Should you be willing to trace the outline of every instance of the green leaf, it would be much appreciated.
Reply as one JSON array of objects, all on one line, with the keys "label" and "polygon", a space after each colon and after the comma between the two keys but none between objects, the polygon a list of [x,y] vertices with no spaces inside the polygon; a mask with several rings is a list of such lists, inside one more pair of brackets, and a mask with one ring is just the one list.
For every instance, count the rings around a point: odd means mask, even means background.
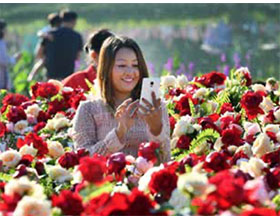
[{"label": "green leaf", "polygon": [[196,114],[196,110],[194,105],[191,99],[188,99],[190,110],[191,112],[191,116],[194,118],[199,116]]},{"label": "green leaf", "polygon": [[225,103],[230,103],[230,92],[229,94],[228,90],[225,89],[223,90],[222,91],[218,93],[219,94],[212,99],[212,100],[218,104],[217,110],[217,114],[219,114],[221,110],[222,105]]},{"label": "green leaf", "polygon": [[89,201],[89,200],[102,194],[103,193],[108,192],[108,193],[112,192],[114,186],[115,185],[109,182],[106,182],[106,183],[99,187],[96,187],[98,186],[92,184],[84,189],[80,192],[81,196],[83,197],[85,202]]},{"label": "green leaf", "polygon": [[1,172],[0,175],[0,181],[7,182],[8,182],[13,179],[13,177],[7,174]]},{"label": "green leaf", "polygon": [[195,85],[200,88],[205,88],[207,87],[202,84],[198,82],[194,82],[192,81],[188,83],[191,84]]}]

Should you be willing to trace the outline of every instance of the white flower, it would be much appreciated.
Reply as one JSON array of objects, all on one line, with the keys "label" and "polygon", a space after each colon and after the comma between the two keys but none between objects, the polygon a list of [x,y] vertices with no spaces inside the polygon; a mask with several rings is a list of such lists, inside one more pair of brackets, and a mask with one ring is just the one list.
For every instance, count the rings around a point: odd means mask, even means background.
[{"label": "white flower", "polygon": [[201,99],[206,95],[207,92],[207,89],[205,88],[201,88],[197,90],[196,91],[193,96],[193,98],[194,98],[198,99],[196,98]]},{"label": "white flower", "polygon": [[268,132],[272,132],[276,134],[276,133],[280,131],[280,126],[276,124],[269,124],[267,125],[266,125],[264,129],[264,133]]},{"label": "white flower", "polygon": [[243,151],[244,155],[245,154],[250,158],[253,154],[251,147],[252,146],[247,143],[246,143],[243,145],[238,147],[235,153],[238,153],[239,151]]},{"label": "white flower", "polygon": [[220,151],[223,145],[224,145],[222,141],[222,137],[220,137],[216,139],[215,143],[213,148],[217,151]]},{"label": "white flower", "polygon": [[207,174],[204,174],[196,172],[190,172],[192,173],[187,173],[179,176],[179,178],[177,184],[178,189],[183,192],[187,192],[192,193],[197,196],[201,195],[205,193],[209,193],[215,190],[215,187],[211,184],[208,183],[208,179],[206,175]]},{"label": "white flower", "polygon": [[56,159],[63,155],[65,153],[64,150],[64,149],[61,143],[57,141],[49,141],[48,139],[47,143],[48,147],[48,152],[49,150],[48,155],[49,155],[53,158]]},{"label": "white flower", "polygon": [[164,89],[166,89],[170,87],[176,87],[176,77],[172,75],[166,75],[168,76],[161,77],[161,84]]},{"label": "white flower", "polygon": [[211,111],[214,112],[217,110],[218,104],[216,102],[209,100],[208,99],[207,104],[210,104],[211,106]]},{"label": "white flower", "polygon": [[144,158],[142,157],[138,157],[135,162],[136,162],[136,167],[138,171],[142,174],[144,174],[148,170],[153,167],[153,163],[148,161]]},{"label": "white flower", "polygon": [[26,130],[26,129],[28,126],[28,122],[25,120],[21,120],[17,122],[14,126],[14,131],[19,134],[24,134]]},{"label": "white flower", "polygon": [[271,145],[269,137],[264,133],[260,133],[262,134],[259,134],[255,141],[254,141],[252,149],[253,154],[260,158],[262,156],[266,153],[270,152],[274,149],[273,148]]},{"label": "white flower", "polygon": [[276,120],[280,122],[280,107],[278,110],[274,112],[274,116],[276,119]]},{"label": "white flower", "polygon": [[266,92],[266,90],[265,86],[264,86],[261,84],[254,84],[251,86],[254,92],[261,91],[262,92]]},{"label": "white flower", "polygon": [[65,117],[64,115],[60,114],[56,114],[56,115],[53,119],[49,120],[48,121],[46,127],[46,129],[52,130],[56,130],[56,131],[62,128],[70,126],[70,120]]},{"label": "white flower", "polygon": [[245,162],[246,161],[241,161],[239,165],[241,170],[246,173],[248,173],[253,177],[258,177],[262,175],[262,171],[266,166],[266,165],[261,159],[253,157],[251,157],[249,161]]},{"label": "white flower", "polygon": [[190,134],[194,132],[194,128],[192,124],[191,125],[192,119],[193,118],[189,116],[189,117],[184,116],[182,117],[181,117],[179,121],[175,124],[175,127],[173,132],[173,136],[179,137],[186,134]]},{"label": "white flower", "polygon": [[53,166],[49,168],[48,171],[50,178],[57,182],[61,183],[72,180],[73,178],[70,172],[63,168],[59,166]]},{"label": "white flower", "polygon": [[179,139],[179,137],[175,137],[171,139],[170,145],[171,149],[175,149],[178,141]]},{"label": "white flower", "polygon": [[266,97],[264,97],[262,102],[260,103],[260,107],[267,113],[274,108],[274,105],[272,101],[270,101],[272,100]]},{"label": "white flower", "polygon": [[181,76],[177,76],[177,85],[181,88],[183,89],[184,88],[188,85],[188,80],[186,76],[184,75],[179,75]]},{"label": "white flower", "polygon": [[198,124],[194,124],[193,127],[196,131],[200,131],[202,128],[202,126]]},{"label": "white flower", "polygon": [[31,181],[25,176],[24,176],[17,179],[13,179],[8,182],[5,186],[5,194],[10,195],[14,195],[12,194],[16,193],[22,196],[25,195],[31,196],[38,199],[41,199],[46,197],[44,193],[44,189],[41,185],[36,183],[35,181]]},{"label": "white flower", "polygon": [[41,110],[38,104],[34,104],[32,105],[27,107],[27,110],[26,108],[25,112],[27,115],[31,115],[35,117],[36,118],[38,117],[39,113]]},{"label": "white flower", "polygon": [[46,200],[38,199],[32,197],[26,196],[24,196],[18,203],[16,208],[13,214],[15,216],[50,216],[51,214],[51,202]]},{"label": "white flower", "polygon": [[60,81],[52,79],[48,80],[48,83],[52,83],[54,85],[59,88],[59,91],[62,91],[63,87],[63,85]]},{"label": "white flower", "polygon": [[259,124],[255,123],[245,122],[244,124],[244,128],[248,135],[254,135],[259,132],[261,132],[261,130]]},{"label": "white flower", "polygon": [[80,171],[78,166],[75,166],[73,171],[72,173],[73,177],[73,181],[70,183],[74,184],[77,183],[81,183],[83,179],[82,174]]},{"label": "white flower", "polygon": [[173,206],[173,207],[177,213],[181,211],[180,210],[187,207],[189,208],[190,204],[190,198],[186,197],[181,191],[180,192],[177,188],[172,191],[171,198],[170,198],[168,203],[172,206]]},{"label": "white flower", "polygon": [[237,73],[241,73],[245,74],[247,71],[250,75],[250,72],[248,68],[246,67],[241,67],[237,69],[234,74],[235,76]]},{"label": "white flower", "polygon": [[266,82],[266,89],[269,91],[274,91],[278,90],[279,87],[279,83],[274,79],[276,78],[271,77],[267,79]]},{"label": "white flower", "polygon": [[19,152],[22,156],[28,154],[33,156],[34,158],[36,155],[38,150],[34,148],[33,149],[33,144],[29,145],[25,145],[20,148]]},{"label": "white flower", "polygon": [[138,184],[138,189],[141,191],[147,191],[148,189],[148,185],[151,179],[152,174],[155,172],[159,171],[164,168],[162,163],[161,166],[155,167],[153,167],[146,172],[140,179],[138,183],[139,185]]},{"label": "white flower", "polygon": [[16,167],[21,159],[21,154],[15,150],[7,150],[9,151],[2,152],[0,155],[0,160],[4,163],[2,164],[8,167]]},{"label": "white flower", "polygon": [[115,185],[112,192],[111,193],[112,196],[114,193],[121,193],[129,195],[131,191],[129,189],[126,184],[121,184],[123,185]]},{"label": "white flower", "polygon": [[136,159],[131,155],[126,155],[125,160],[130,163],[132,164],[136,162],[135,161]]}]

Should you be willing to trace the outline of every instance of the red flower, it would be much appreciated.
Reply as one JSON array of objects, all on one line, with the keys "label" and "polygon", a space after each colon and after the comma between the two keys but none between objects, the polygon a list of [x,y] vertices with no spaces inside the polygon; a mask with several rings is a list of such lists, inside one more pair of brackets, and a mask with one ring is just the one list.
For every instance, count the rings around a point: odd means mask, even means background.
[{"label": "red flower", "polygon": [[170,197],[172,192],[176,187],[178,178],[176,174],[170,170],[165,168],[157,172],[154,172],[151,177],[151,179],[148,186],[152,194],[160,194],[164,199],[166,202]]},{"label": "red flower", "polygon": [[189,148],[189,144],[190,146],[191,139],[190,137],[186,135],[182,135],[177,142],[176,147],[182,149],[188,150]]},{"label": "red flower", "polygon": [[48,122],[46,121],[52,117],[47,113],[43,111],[40,111],[38,115],[37,120],[39,122]]},{"label": "red flower", "polygon": [[280,165],[280,148],[277,149],[277,150],[264,154],[261,158],[264,162],[269,164],[271,168],[272,167],[273,167],[277,165]]},{"label": "red flower", "polygon": [[26,154],[24,155],[23,155],[19,163],[20,164],[24,164],[26,166],[32,165],[31,164],[34,158],[32,155]]},{"label": "red flower", "polygon": [[213,201],[209,200],[205,199],[207,200],[203,200],[200,198],[194,198],[191,203],[193,205],[191,206],[196,206],[198,207],[197,212],[198,215],[207,216],[213,215],[215,211],[215,207],[214,205],[215,203]]},{"label": "red flower", "polygon": [[20,106],[11,106],[8,113],[7,112],[7,117],[9,121],[15,123],[21,120],[26,120],[27,117],[22,107]]},{"label": "red flower", "polygon": [[249,157],[242,151],[237,152],[239,153],[235,153],[233,157],[232,157],[230,162],[231,166],[234,165],[236,165],[237,160],[242,159],[240,158],[244,158],[249,159]]},{"label": "red flower", "polygon": [[277,214],[275,210],[273,209],[258,207],[253,208],[252,210],[244,211],[241,213],[240,212],[240,216],[277,216]]},{"label": "red flower", "polygon": [[33,96],[33,98],[41,97],[44,98],[49,98],[58,94],[59,90],[59,88],[53,84],[52,83],[44,82],[37,82],[36,84],[31,87],[32,92]]},{"label": "red flower", "polygon": [[211,117],[207,116],[208,117],[203,117],[198,119],[199,124],[202,126],[202,130],[209,129],[207,128],[213,129],[220,133],[220,130],[218,126],[216,126],[215,122]]},{"label": "red flower", "polygon": [[20,201],[22,197],[18,194],[10,195],[2,194],[0,195],[2,200],[2,202],[0,199],[0,212],[4,214],[9,213],[7,212],[12,212],[14,211],[16,207],[18,202]]},{"label": "red flower", "polygon": [[279,189],[280,187],[280,168],[278,167],[276,168],[272,168],[270,171],[269,169],[265,170],[266,174],[265,176],[265,180],[268,185],[270,189],[275,190]]},{"label": "red flower", "polygon": [[213,87],[215,85],[223,85],[225,80],[226,80],[226,76],[225,74],[214,71],[211,72],[204,75],[200,77],[196,77],[195,80],[195,81],[200,83],[205,86],[209,88],[209,87]]},{"label": "red flower", "polygon": [[126,165],[125,154],[121,152],[117,152],[117,153],[112,154],[107,161],[107,165],[108,171],[109,174],[114,173],[118,173],[118,174],[124,169]]},{"label": "red flower", "polygon": [[222,107],[221,105],[221,110],[220,114],[223,114],[228,111],[231,112],[235,111],[234,110],[231,103],[223,103]]},{"label": "red flower", "polygon": [[251,85],[252,83],[252,78],[250,73],[249,72],[245,72],[244,75],[244,76],[246,80],[246,85],[247,87]]},{"label": "red flower", "polygon": [[147,143],[142,143],[139,145],[138,156],[142,156],[143,157],[149,161],[152,161],[154,164],[157,160],[157,149],[159,149],[160,145],[159,143],[153,142],[149,142]]},{"label": "red flower", "polygon": [[45,127],[46,126],[46,122],[42,122],[44,121],[37,123],[33,128],[33,130],[35,133],[39,133],[37,132],[39,131]]},{"label": "red flower", "polygon": [[179,111],[180,116],[183,116],[188,114],[189,115],[191,114],[190,110],[189,101],[189,95],[184,95],[186,96],[182,96],[179,101],[176,102],[175,109]]},{"label": "red flower", "polygon": [[83,157],[80,161],[79,169],[81,172],[84,180],[88,181],[92,183],[98,184],[103,182],[104,180],[104,176],[107,170],[106,169],[106,162],[105,158],[102,157],[97,155],[92,156],[94,157]]},{"label": "red flower", "polygon": [[42,175],[45,174],[45,170],[44,165],[42,162],[38,161],[36,161],[35,168],[38,174],[38,175]]},{"label": "red flower", "polygon": [[76,156],[75,152],[67,152],[61,156],[58,161],[60,165],[64,168],[68,169],[72,167],[74,167],[74,166],[79,164],[79,159],[77,155]]},{"label": "red flower", "polygon": [[236,178],[229,170],[225,170],[218,173],[214,176],[213,176],[209,179],[209,183],[214,184],[216,187],[216,191],[208,195],[208,199],[213,200],[211,201],[216,201],[218,208],[225,210],[231,207],[231,206],[240,205],[243,201],[245,198],[245,193],[243,189],[244,183],[245,183],[243,178],[238,177]]},{"label": "red flower", "polygon": [[82,200],[81,196],[77,193],[74,193],[68,190],[62,190],[59,195],[53,195],[52,198],[52,205],[60,208],[62,211],[64,215],[78,216],[79,215],[83,212],[84,208],[83,207]]},{"label": "red flower", "polygon": [[206,157],[205,155],[199,156],[193,153],[189,153],[191,154],[188,154],[188,156],[184,157],[180,162],[179,168],[180,166],[180,171],[184,173],[185,171],[185,166],[186,164],[191,167],[195,166],[197,164],[202,161],[204,161]]},{"label": "red flower", "polygon": [[0,138],[4,136],[7,130],[5,124],[0,121]]},{"label": "red flower", "polygon": [[242,128],[238,125],[234,124],[230,124],[227,129],[223,130],[222,133],[222,140],[223,144],[228,145],[226,146],[233,145],[240,146],[240,145],[244,143],[244,142],[241,137],[242,133]]},{"label": "red flower", "polygon": [[60,99],[62,100],[56,99],[55,100],[48,103],[48,108],[47,113],[51,115],[57,114],[56,113],[61,111],[63,112],[67,109],[69,108],[69,104],[64,100],[66,99]]},{"label": "red flower", "polygon": [[79,105],[82,100],[86,100],[86,98],[83,93],[77,93],[76,95],[71,97],[69,101],[70,106],[74,109],[77,109]]},{"label": "red flower", "polygon": [[264,114],[263,110],[259,107],[260,103],[262,102],[263,98],[261,94],[257,92],[248,91],[243,95],[240,103],[241,103],[242,108],[244,108],[246,112],[248,119],[251,120],[257,117],[258,114]]},{"label": "red flower", "polygon": [[210,154],[209,154],[206,159],[202,167],[208,171],[214,171],[216,172],[230,168],[230,166],[227,162],[227,158],[226,155],[219,152],[214,152]]},{"label": "red flower", "polygon": [[175,127],[176,123],[176,119],[174,117],[170,116],[169,119],[169,120],[171,131],[173,131]]},{"label": "red flower", "polygon": [[25,136],[24,140],[23,141],[20,137],[17,142],[17,147],[20,148],[26,144],[29,145],[33,144],[33,147],[37,149],[38,150],[37,155],[38,158],[42,158],[43,157],[48,153],[48,149],[47,144],[41,137],[34,133],[29,133],[29,134]]},{"label": "red flower", "polygon": [[11,93],[9,94],[8,94],[4,97],[2,101],[3,105],[6,105],[19,106],[23,103],[29,101],[29,98],[25,96],[20,94],[15,94]]}]

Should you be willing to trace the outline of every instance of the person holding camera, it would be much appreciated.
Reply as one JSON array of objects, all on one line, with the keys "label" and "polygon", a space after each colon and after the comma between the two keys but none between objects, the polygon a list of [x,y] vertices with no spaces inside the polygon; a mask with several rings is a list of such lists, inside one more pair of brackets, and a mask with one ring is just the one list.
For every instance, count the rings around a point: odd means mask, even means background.
[{"label": "person holding camera", "polygon": [[99,97],[92,101],[84,101],[80,105],[73,120],[73,129],[74,149],[85,148],[89,150],[91,154],[98,153],[106,156],[116,152],[120,152],[137,157],[139,144],[143,142],[148,142],[152,141],[160,143],[160,153],[159,158],[160,162],[165,162],[170,160],[170,129],[169,120],[166,107],[160,98],[156,98],[154,92],[152,103],[144,99],[142,106],[139,102],[143,78],[148,77],[148,70],[141,50],[136,42],[132,39],[125,37],[118,37],[112,36],[105,40],[100,51],[97,74],[97,84],[99,91]]}]

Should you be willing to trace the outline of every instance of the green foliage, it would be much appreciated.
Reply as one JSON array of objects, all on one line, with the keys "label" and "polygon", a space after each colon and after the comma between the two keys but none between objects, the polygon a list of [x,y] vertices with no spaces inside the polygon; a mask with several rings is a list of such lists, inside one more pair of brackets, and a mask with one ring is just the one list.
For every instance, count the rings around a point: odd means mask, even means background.
[{"label": "green foliage", "polygon": [[188,99],[190,109],[191,115],[193,118],[199,117],[199,116],[196,112],[195,106],[194,105],[191,99]]},{"label": "green foliage", "polygon": [[[198,82],[197,82],[192,81],[188,83],[191,84],[195,85],[200,88],[206,88],[204,85]],[[197,73],[197,75],[198,75],[198,74]]]},{"label": "green foliage", "polygon": [[8,93],[8,91],[3,89],[1,89],[0,92],[0,108],[2,108],[3,104],[3,99]]},{"label": "green foliage", "polygon": [[103,193],[108,192],[108,193],[112,192],[114,185],[114,184],[110,182],[107,182],[100,186],[97,186],[93,184],[91,184],[82,190],[80,191],[80,195],[84,198],[84,202],[86,202],[93,198],[98,196],[102,194]]},{"label": "green foliage", "polygon": [[0,176],[0,183],[1,181],[4,182],[8,182],[13,179],[13,177],[5,173],[2,173],[1,171]]},{"label": "green foliage", "polygon": [[222,90],[221,92],[218,92],[220,93],[211,100],[215,102],[218,104],[217,111],[218,115],[220,113],[222,105],[225,103],[230,103],[230,94],[227,89]]},{"label": "green foliage", "polygon": [[280,209],[280,194],[279,194],[275,196],[272,201],[276,206],[276,211],[278,212]]}]

